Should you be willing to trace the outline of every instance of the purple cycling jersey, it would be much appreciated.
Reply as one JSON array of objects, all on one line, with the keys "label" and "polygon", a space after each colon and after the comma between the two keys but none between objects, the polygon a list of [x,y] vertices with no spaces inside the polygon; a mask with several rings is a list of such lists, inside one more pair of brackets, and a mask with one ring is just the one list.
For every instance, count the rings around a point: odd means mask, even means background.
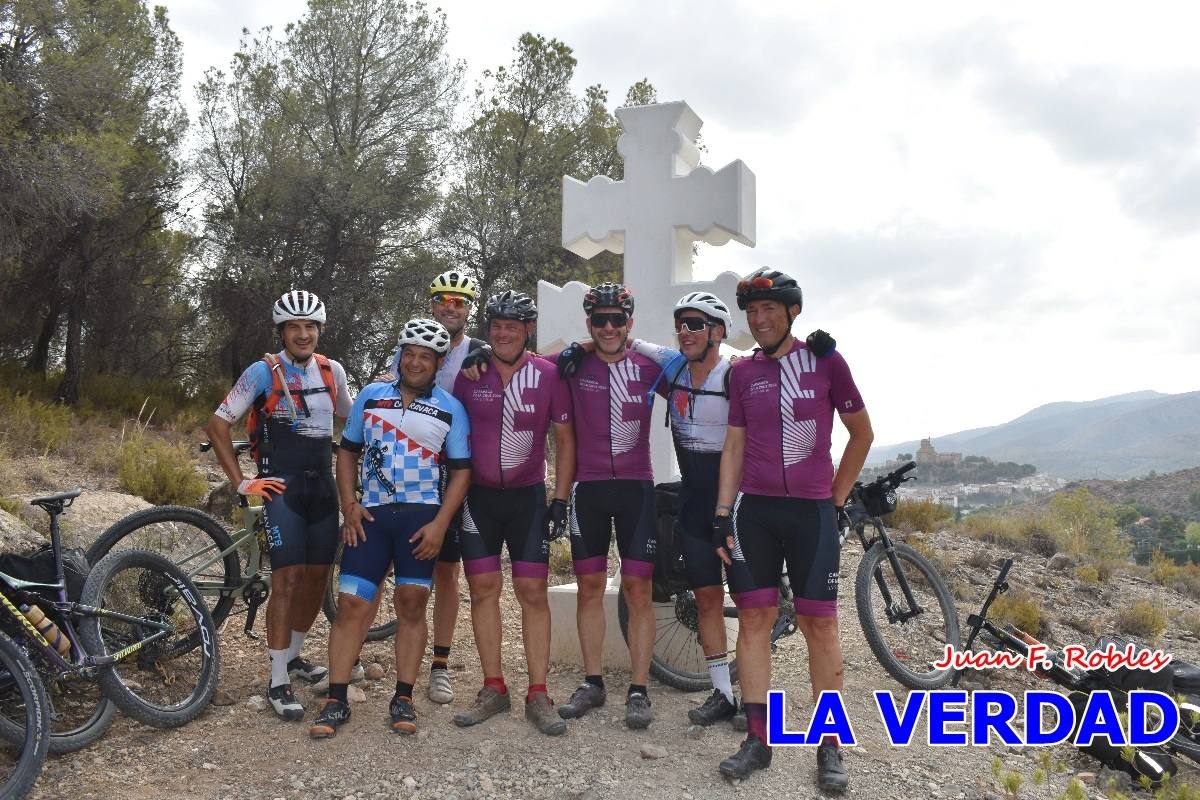
[{"label": "purple cycling jersey", "polygon": [[580,423],[576,425],[577,456],[575,481],[620,479],[635,480],[653,480],[649,441],[653,397],[652,392],[662,370],[653,360],[630,350],[622,360],[609,364],[594,353],[587,353],[569,384],[575,417]]},{"label": "purple cycling jersey", "polygon": [[472,483],[491,488],[526,487],[545,481],[546,458],[545,451],[546,434],[552,423],[568,423],[571,419],[571,400],[565,382],[559,378],[554,365],[538,357],[530,356],[512,376],[507,386],[502,385],[499,370],[492,366],[475,382],[460,374],[454,382],[454,395],[463,405],[471,422]]},{"label": "purple cycling jersey", "polygon": [[731,367],[729,425],[746,429],[746,443],[742,476],[741,491],[748,494],[825,500],[832,495],[833,466],[830,449],[834,410],[843,415],[863,410],[864,404],[844,358],[836,351],[823,358],[815,357],[802,342],[796,341],[791,351],[780,359],[773,359],[760,352],[749,358],[740,360]]}]

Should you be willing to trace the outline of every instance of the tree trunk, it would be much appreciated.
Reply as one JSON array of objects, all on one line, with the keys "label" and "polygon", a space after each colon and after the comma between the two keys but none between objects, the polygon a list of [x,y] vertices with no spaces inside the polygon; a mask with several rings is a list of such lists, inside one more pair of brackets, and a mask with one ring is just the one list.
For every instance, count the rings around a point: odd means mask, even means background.
[{"label": "tree trunk", "polygon": [[54,300],[49,308],[41,326],[40,332],[34,346],[33,350],[25,364],[25,370],[44,375],[48,366],[49,352],[50,346],[59,329],[62,308],[60,301]]},{"label": "tree trunk", "polygon": [[64,377],[55,394],[55,401],[69,406],[78,403],[82,372],[82,333],[87,295],[87,287],[92,261],[91,243],[92,227],[90,222],[84,224],[80,237],[79,256],[79,269],[69,298]]}]

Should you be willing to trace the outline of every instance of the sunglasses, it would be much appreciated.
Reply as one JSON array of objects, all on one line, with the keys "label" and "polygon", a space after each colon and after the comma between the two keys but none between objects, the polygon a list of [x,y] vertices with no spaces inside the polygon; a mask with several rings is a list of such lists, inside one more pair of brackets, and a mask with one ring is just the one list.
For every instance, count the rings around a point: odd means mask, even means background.
[{"label": "sunglasses", "polygon": [[432,301],[445,307],[459,309],[468,307],[472,301],[460,296],[442,295],[434,295]]},{"label": "sunglasses", "polygon": [[739,282],[736,289],[736,293],[742,293],[749,289],[771,289],[774,285],[774,280],[771,278],[760,276],[752,279],[744,279]]},{"label": "sunglasses", "polygon": [[593,327],[603,329],[606,325],[611,324],[613,328],[619,328],[623,327],[627,324],[628,318],[626,314],[619,312],[611,313],[594,313],[590,315],[590,320]]},{"label": "sunglasses", "polygon": [[684,332],[684,330],[691,332],[700,332],[713,324],[702,318],[694,317],[676,318],[675,325],[675,330],[677,334]]}]

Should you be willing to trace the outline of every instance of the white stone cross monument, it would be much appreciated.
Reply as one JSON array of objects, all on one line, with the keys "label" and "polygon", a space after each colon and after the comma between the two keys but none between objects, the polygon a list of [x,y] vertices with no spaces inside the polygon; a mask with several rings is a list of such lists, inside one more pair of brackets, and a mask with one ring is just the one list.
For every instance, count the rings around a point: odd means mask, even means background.
[{"label": "white stone cross monument", "polygon": [[[624,181],[614,181],[605,176],[595,176],[585,183],[564,175],[562,246],[587,259],[605,250],[624,255],[624,281],[635,297],[634,335],[661,344],[676,345],[671,308],[687,291],[710,291],[730,305],[734,322],[729,344],[742,350],[753,345],[742,314],[737,312],[734,293],[740,276],[726,271],[710,282],[692,281],[692,246],[696,240],[719,246],[734,240],[751,247],[755,244],[755,175],[738,159],[716,172],[700,164],[696,141],[702,122],[684,101],[618,109],[616,114],[623,128],[617,147],[624,161]],[[538,286],[538,343],[540,352],[550,352],[587,335],[581,300],[588,286],[575,280],[560,288],[541,280]],[[674,479],[673,454],[669,431],[660,424],[651,426],[651,446],[655,481],[662,482]]]}]

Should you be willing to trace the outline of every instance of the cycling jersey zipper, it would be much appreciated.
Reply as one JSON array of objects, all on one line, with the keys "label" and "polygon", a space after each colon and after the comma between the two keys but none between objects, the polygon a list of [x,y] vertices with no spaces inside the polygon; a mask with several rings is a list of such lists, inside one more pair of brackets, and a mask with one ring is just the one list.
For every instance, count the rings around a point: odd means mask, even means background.
[{"label": "cycling jersey zipper", "polygon": [[612,405],[613,401],[611,376],[612,364],[605,364],[606,368],[606,378],[608,394],[609,414],[609,423],[608,427],[609,441],[608,451],[610,456],[610,473],[612,478],[616,480],[615,457],[613,453],[613,438],[612,434],[613,424],[613,409]]}]

